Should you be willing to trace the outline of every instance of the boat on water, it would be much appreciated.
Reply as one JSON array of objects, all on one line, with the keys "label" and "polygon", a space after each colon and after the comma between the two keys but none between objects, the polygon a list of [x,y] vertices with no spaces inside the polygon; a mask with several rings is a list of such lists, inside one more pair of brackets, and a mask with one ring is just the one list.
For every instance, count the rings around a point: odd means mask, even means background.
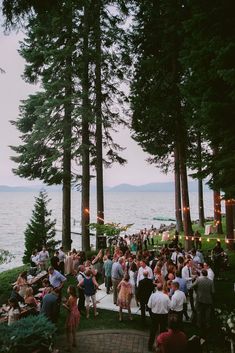
[{"label": "boat on water", "polygon": [[153,217],[153,220],[163,221],[176,222],[176,219],[172,218],[165,217],[159,216],[157,217]]}]

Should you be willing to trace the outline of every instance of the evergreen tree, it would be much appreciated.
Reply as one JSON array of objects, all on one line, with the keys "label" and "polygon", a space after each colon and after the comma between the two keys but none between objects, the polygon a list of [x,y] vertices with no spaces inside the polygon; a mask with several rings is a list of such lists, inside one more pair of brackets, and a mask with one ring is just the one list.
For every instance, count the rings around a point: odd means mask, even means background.
[{"label": "evergreen tree", "polygon": [[21,44],[20,52],[26,61],[24,77],[27,82],[34,83],[39,81],[42,87],[42,91],[30,96],[21,106],[21,117],[14,123],[22,134],[21,138],[24,144],[12,148],[19,154],[12,159],[19,164],[14,173],[32,179],[38,178],[49,184],[63,184],[62,233],[63,246],[68,251],[71,247],[71,172],[71,159],[74,152],[75,140],[72,130],[75,124],[74,109],[75,100],[74,95],[75,90],[74,79],[75,68],[72,58],[76,50],[73,28],[72,2],[68,1],[58,8],[30,17],[26,29],[26,38]]},{"label": "evergreen tree", "polygon": [[[182,25],[185,15],[185,11],[181,1],[174,2],[167,0],[157,2],[155,1],[134,1],[137,5],[137,12],[135,18],[133,41],[136,56],[135,69],[135,77],[132,86],[132,98],[133,116],[132,125],[135,132],[134,137],[144,150],[152,155],[152,160],[163,168],[168,168],[172,161],[174,151],[178,157],[181,182],[182,203],[184,226],[184,231],[186,236],[192,236],[192,229],[190,213],[187,176],[186,161],[187,163],[187,147],[188,141],[187,126],[184,114],[184,100],[179,89],[183,78],[183,72],[180,60],[180,53],[182,38]],[[186,239],[186,246],[191,247],[190,238]]]},{"label": "evergreen tree", "polygon": [[25,237],[25,249],[23,258],[23,262],[26,264],[30,262],[30,257],[34,249],[41,250],[44,245],[49,250],[47,251],[54,252],[55,248],[60,242],[55,240],[56,233],[55,228],[56,220],[51,220],[52,211],[47,209],[49,201],[46,191],[40,191],[39,196],[35,198],[35,203],[31,218],[24,233]]},{"label": "evergreen tree", "polygon": [[198,126],[203,130],[203,136],[208,142],[209,146],[203,175],[209,177],[209,185],[214,191],[214,217],[218,233],[222,233],[221,218],[221,202],[220,191],[224,192],[224,198],[226,201],[226,212],[227,236],[233,239],[233,221],[231,209],[231,200],[235,195],[235,184],[234,180],[235,168],[235,141],[234,137],[235,131],[234,117],[235,99],[235,78],[234,74],[235,38],[234,17],[233,12],[234,2],[229,0],[225,2],[221,0],[215,2],[211,0],[205,2],[202,0],[193,0],[187,3],[189,16],[187,20],[184,24],[185,32],[184,48],[181,54],[181,60],[185,68],[184,85],[180,86],[184,89],[185,96],[197,113],[196,117]]},{"label": "evergreen tree", "polygon": [[[115,162],[122,164],[126,162],[117,152],[123,150],[120,146],[114,142],[109,130],[120,124],[126,124],[122,117],[126,99],[122,89],[120,88],[123,81],[127,81],[128,69],[131,63],[129,56],[129,51],[127,48],[127,38],[123,26],[127,17],[128,9],[121,1],[98,0],[94,3],[93,12],[93,16],[91,20],[91,46],[93,54],[91,63],[94,74],[94,83],[93,83],[95,99],[93,105],[93,114],[95,118],[95,152],[94,161],[96,172],[97,213],[97,223],[101,225],[104,223],[104,201],[103,178],[103,167]],[[109,4],[116,5],[116,10],[115,12]],[[97,237],[99,234],[101,228],[97,228]],[[119,111],[117,112],[117,105]]]},{"label": "evergreen tree", "polygon": [[[109,15],[110,11],[108,7],[113,1],[102,1],[102,10],[96,19],[92,1],[85,0],[78,3],[71,0],[63,1],[58,5],[56,1],[53,5],[41,6],[39,1],[30,1],[26,4],[20,0],[13,3],[5,1],[3,5],[4,14],[9,22],[28,15],[27,37],[21,48],[21,52],[27,62],[25,77],[29,82],[41,81],[44,90],[30,97],[24,103],[21,109],[21,117],[15,124],[22,133],[23,145],[12,148],[19,154],[13,158],[18,164],[18,168],[14,170],[18,175],[34,179],[39,178],[48,183],[63,183],[63,231],[62,235],[64,248],[70,248],[70,207],[71,159],[74,158],[82,167],[81,185],[82,199],[82,233],[84,242],[83,246],[84,250],[89,249],[89,211],[90,165],[95,163],[98,177],[99,192],[97,196],[99,205],[97,208],[102,214],[99,218],[103,220],[103,181],[102,172],[103,164],[108,165],[116,161],[120,163],[124,162],[117,152],[122,148],[113,142],[110,130],[116,124],[124,121],[119,118],[120,113],[114,112],[109,108],[120,103],[119,95],[116,86],[119,86],[123,76],[116,51],[117,43],[124,31],[117,27],[120,22],[118,14]],[[98,69],[96,51],[99,40],[102,36],[102,64]],[[92,146],[94,135],[92,130],[96,120],[96,149]],[[102,143],[107,148],[104,154],[102,150]],[[98,85],[99,70],[102,80]],[[102,35],[97,29],[100,22]],[[92,87],[96,87],[95,94]]]}]

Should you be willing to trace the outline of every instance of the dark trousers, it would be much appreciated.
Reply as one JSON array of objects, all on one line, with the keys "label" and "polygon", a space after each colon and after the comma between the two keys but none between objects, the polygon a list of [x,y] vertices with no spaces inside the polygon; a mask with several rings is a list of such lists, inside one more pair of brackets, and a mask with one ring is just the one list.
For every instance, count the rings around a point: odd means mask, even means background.
[{"label": "dark trousers", "polygon": [[146,251],[148,249],[147,244],[147,240],[148,239],[144,240],[144,245]]},{"label": "dark trousers", "polygon": [[187,302],[183,304],[183,314],[185,317],[187,321],[189,318],[189,316],[187,312]]},{"label": "dark trousers", "polygon": [[85,298],[84,291],[81,287],[80,289],[79,287],[78,292],[79,299],[78,304],[78,309],[80,312],[84,310],[85,310]]},{"label": "dark trousers", "polygon": [[191,288],[188,290],[188,294],[190,302],[191,308],[193,313],[195,313],[194,299],[193,294],[193,288]]},{"label": "dark trousers", "polygon": [[143,319],[145,319],[146,315],[146,302],[145,301],[141,301],[140,299],[140,303],[141,317]]},{"label": "dark trousers", "polygon": [[211,326],[212,308],[212,304],[198,303],[196,303],[197,321],[198,326],[201,332],[202,337],[204,332],[204,335]]},{"label": "dark trousers", "polygon": [[169,314],[169,321],[172,316],[176,317],[180,327],[182,327],[183,317],[183,310],[181,311],[175,311],[171,310]]},{"label": "dark trousers", "polygon": [[111,277],[107,276],[105,276],[105,285],[107,294],[109,294],[110,290],[110,289],[112,286],[112,282]]},{"label": "dark trousers", "polygon": [[62,272],[60,273],[64,275],[64,268],[65,264],[64,266],[64,261],[61,261],[59,264],[59,271]]},{"label": "dark trousers", "polygon": [[156,336],[158,330],[159,332],[159,333],[167,331],[168,318],[168,314],[155,314],[151,312],[150,313],[151,321],[150,332],[149,341],[148,343],[149,349],[152,349]]},{"label": "dark trousers", "polygon": [[117,288],[119,284],[121,281],[121,279],[118,279],[112,278],[113,294],[113,303],[116,304],[117,304],[118,291]]}]

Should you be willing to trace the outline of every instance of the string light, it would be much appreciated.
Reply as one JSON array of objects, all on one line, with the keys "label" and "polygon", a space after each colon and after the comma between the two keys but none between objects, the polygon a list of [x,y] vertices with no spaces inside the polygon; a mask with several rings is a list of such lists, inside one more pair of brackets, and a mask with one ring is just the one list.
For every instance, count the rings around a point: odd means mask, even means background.
[{"label": "string light", "polygon": [[[230,242],[235,242],[235,239],[230,239],[226,238],[222,239],[214,237],[206,238],[199,237],[199,240],[200,242],[205,239],[208,243],[209,242],[212,240],[216,240],[218,242],[224,241],[228,244]],[[195,236],[179,236],[179,239],[185,238],[185,240],[190,240],[190,238],[193,242],[195,240]],[[176,238],[174,237],[173,237],[174,239]]]},{"label": "string light", "polygon": [[85,208],[84,211],[84,213],[90,213],[89,210],[90,209]]}]

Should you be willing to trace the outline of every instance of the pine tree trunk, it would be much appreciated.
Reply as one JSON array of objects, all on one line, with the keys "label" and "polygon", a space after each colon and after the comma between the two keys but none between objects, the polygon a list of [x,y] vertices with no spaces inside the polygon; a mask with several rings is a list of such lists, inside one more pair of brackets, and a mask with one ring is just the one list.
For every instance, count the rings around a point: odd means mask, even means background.
[{"label": "pine tree trunk", "polygon": [[[103,178],[103,152],[102,129],[102,97],[101,74],[101,30],[100,26],[101,6],[101,0],[96,0],[95,7],[95,45],[96,49],[95,66],[95,90],[96,100],[95,104],[96,126],[96,181],[97,203],[97,223],[102,225],[104,222],[104,201]],[[96,238],[96,247],[98,250],[98,236],[103,234],[97,231]]]},{"label": "pine tree trunk", "polygon": [[83,38],[83,71],[82,76],[82,107],[83,105],[82,114],[82,198],[81,217],[82,239],[82,247],[83,251],[90,251],[90,232],[89,228],[90,218],[90,154],[89,127],[90,115],[89,92],[89,54],[88,50],[89,22],[89,12],[88,8],[89,4],[85,1],[84,8]]},{"label": "pine tree trunk", "polygon": [[203,180],[199,178],[198,181],[198,203],[199,221],[199,225],[200,227],[204,227],[205,222],[204,209],[204,205],[203,188]]},{"label": "pine tree trunk", "polygon": [[[198,179],[198,205],[199,221],[199,225],[200,227],[204,227],[205,220],[204,211],[204,206],[203,187],[203,180],[200,176]],[[199,174],[201,173],[202,169],[201,164],[202,166],[202,160],[201,141],[201,134],[202,133],[198,132],[198,139],[197,143],[198,155],[198,170]]]},{"label": "pine tree trunk", "polygon": [[[181,184],[182,197],[183,215],[184,232],[185,236],[185,249],[189,251],[192,247],[192,242],[191,237],[193,234],[190,211],[189,198],[188,186],[187,173],[186,165],[183,151],[181,151],[180,154],[180,164]],[[190,237],[187,239],[188,235]]]},{"label": "pine tree trunk", "polygon": [[228,242],[228,248],[233,249],[234,249],[234,241],[233,243],[234,237],[234,231],[233,214],[233,200],[227,199],[229,200],[225,200],[226,219],[226,235],[228,240],[232,240]]},{"label": "pine tree trunk", "polygon": [[[63,197],[62,208],[62,244],[65,251],[69,251],[71,248],[71,190],[71,150],[72,128],[72,91],[73,93],[72,72],[71,70],[72,66],[72,57],[68,55],[66,62],[66,82],[65,95],[68,99],[64,105],[64,125],[63,132],[64,130],[63,155],[63,182],[62,193]],[[72,35],[72,9],[70,6],[68,9],[71,21],[68,21],[67,30],[68,42]]]},{"label": "pine tree trunk", "polygon": [[214,221],[216,229],[216,233],[221,234],[223,234],[222,224],[221,209],[221,202],[220,191],[213,191],[214,205]]},{"label": "pine tree trunk", "polygon": [[[64,135],[63,168],[63,189],[62,191],[63,195],[62,218],[62,244],[66,252],[71,249],[71,132],[71,114],[72,108],[70,103],[67,103],[65,107],[64,128]],[[67,96],[71,98],[71,92],[67,91]]]},{"label": "pine tree trunk", "polygon": [[179,156],[178,152],[177,147],[175,147],[174,152],[174,160],[175,166],[174,170],[175,184],[175,206],[176,226],[176,230],[179,232],[183,231],[182,211],[181,206],[181,184],[180,180],[179,161]]},{"label": "pine tree trunk", "polygon": [[233,200],[233,222],[235,228],[235,200]]},{"label": "pine tree trunk", "polygon": [[192,227],[190,212],[189,200],[188,185],[187,175],[186,160],[186,140],[187,132],[181,110],[181,95],[179,91],[179,83],[181,79],[179,75],[179,69],[178,52],[174,52],[176,53],[172,53],[172,75],[174,76],[174,80],[173,95],[175,100],[175,145],[178,151],[179,161],[179,168],[181,184],[182,201],[184,234],[185,236],[185,249],[187,250],[191,249],[192,245],[192,240],[191,238],[193,234]]}]

